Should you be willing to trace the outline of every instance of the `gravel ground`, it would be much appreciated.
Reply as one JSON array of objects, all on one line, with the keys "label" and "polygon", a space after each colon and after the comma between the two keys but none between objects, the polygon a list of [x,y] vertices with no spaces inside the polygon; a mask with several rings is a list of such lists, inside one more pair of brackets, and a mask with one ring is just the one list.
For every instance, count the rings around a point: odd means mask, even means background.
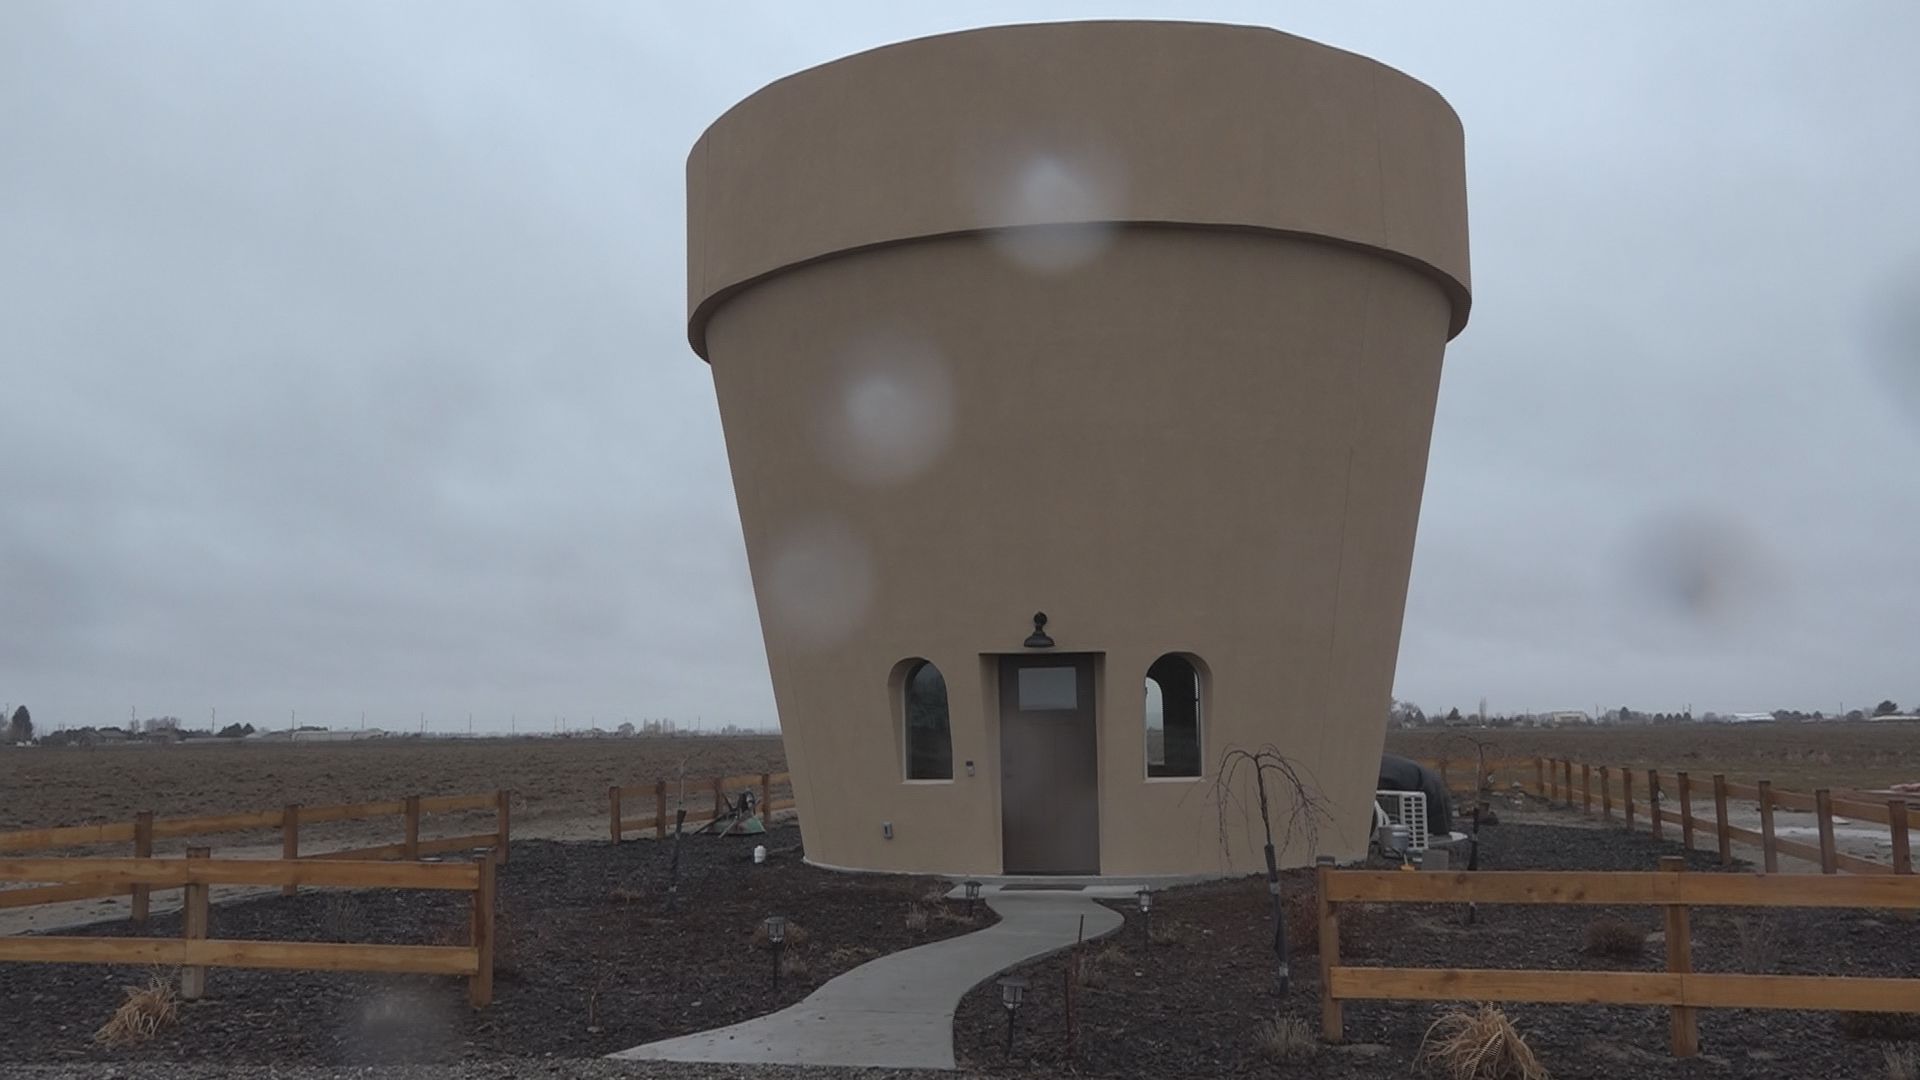
[{"label": "gravel ground", "polygon": [[[956,1048],[963,1065],[994,1075],[1054,1075],[1075,1066],[1085,1075],[1123,1077],[1306,1075],[1371,1080],[1428,1074],[1417,1062],[1423,1033],[1446,1006],[1417,1002],[1348,1002],[1345,1007],[1347,1046],[1310,1048],[1311,1062],[1279,1067],[1261,1056],[1255,1038],[1261,1023],[1277,1016],[1298,1018],[1319,1033],[1319,993],[1311,876],[1295,872],[1284,883],[1293,953],[1291,994],[1274,996],[1265,884],[1256,878],[1169,890],[1155,899],[1153,947],[1142,948],[1143,922],[1131,905],[1117,905],[1128,920],[1122,931],[1087,950],[1094,973],[1076,986],[1079,1052],[1068,1056],[1064,1002],[1068,960],[1063,954],[1020,969],[1031,981],[1012,1062],[1005,1055],[1006,1017],[991,981],[967,995],[956,1016]],[[1701,1056],[1682,1062],[1667,1053],[1669,1013],[1665,1008],[1513,1004],[1505,1008],[1557,1080],[1580,1078],[1744,1078],[1885,1077],[1882,1040],[1848,1037],[1838,1013],[1700,1009]],[[1656,907],[1482,906],[1472,927],[1458,905],[1349,905],[1343,909],[1342,962],[1383,966],[1663,970],[1664,938],[1650,938],[1641,957],[1614,961],[1582,955],[1587,925],[1598,917],[1615,917],[1651,934],[1663,925]],[[1696,970],[1903,976],[1920,975],[1920,938],[1913,923],[1872,911],[1694,909],[1692,919]],[[1660,855],[1680,853],[1678,846],[1620,830],[1549,824],[1505,824],[1485,829],[1482,869],[1653,869]],[[1717,857],[1696,854],[1689,869],[1718,870]],[[1910,1022],[1902,1038],[1920,1035]]]},{"label": "gravel ground", "polygon": [[[147,981],[145,970],[77,965],[0,964],[0,1077],[13,1075],[4,1062],[192,1062],[357,1065],[590,1057],[750,1018],[796,1002],[827,979],[879,955],[988,924],[990,914],[968,925],[956,906],[927,899],[947,886],[936,879],[832,873],[802,863],[797,828],[782,825],[762,838],[688,838],[684,843],[676,911],[665,910],[672,845],[646,841],[612,844],[515,843],[510,864],[500,870],[494,1004],[477,1012],[465,1004],[465,979],[210,968],[207,999],[181,1005],[179,1022],[146,1043],[121,1048],[96,1044],[91,1036],[121,1001],[123,986]],[[469,901],[463,893],[304,890],[296,897],[268,896],[215,908],[211,936],[223,938],[420,944],[466,942]],[[773,955],[752,938],[763,917],[785,914],[809,939],[791,941],[778,991],[771,987]],[[151,918],[145,937],[179,934],[177,914]],[[123,920],[68,932],[92,936],[130,936]],[[766,865],[752,864],[751,849],[764,840],[771,852]],[[931,914],[924,926],[908,926],[907,914],[915,905]],[[150,1076],[144,1063],[127,1076]]]},{"label": "gravel ground", "polygon": [[177,1065],[82,1065],[22,1066],[4,1075],[21,1080],[249,1080],[531,1080],[967,1080],[971,1074],[938,1071],[806,1068],[648,1062],[631,1063],[589,1059],[538,1061],[519,1060],[443,1065],[364,1066],[360,1067]]}]

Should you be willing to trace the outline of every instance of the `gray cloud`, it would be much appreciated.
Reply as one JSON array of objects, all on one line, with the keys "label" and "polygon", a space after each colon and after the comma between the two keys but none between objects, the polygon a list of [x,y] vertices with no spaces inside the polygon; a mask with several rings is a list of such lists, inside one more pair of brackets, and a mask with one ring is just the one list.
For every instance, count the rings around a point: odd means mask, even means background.
[{"label": "gray cloud", "polygon": [[[991,22],[1157,13],[1145,4],[846,5],[352,4],[307,8],[211,2],[167,9],[28,1],[0,6],[0,699],[29,702],[46,722],[100,722],[140,712],[240,718],[409,722],[647,716],[770,724],[773,709],[709,375],[683,341],[682,155],[707,122],[749,91],[795,69],[896,39]],[[1911,555],[1920,491],[1920,86],[1910,76],[1920,8],[1893,1],[1831,8],[1734,5],[1278,10],[1262,3],[1187,5],[1181,15],[1273,24],[1400,66],[1448,95],[1468,127],[1477,301],[1473,324],[1449,352],[1396,692],[1429,705],[1749,708],[1919,697],[1920,582]],[[1741,602],[1722,618],[1664,601],[1643,554],[1671,522],[1707,519],[1742,553]]]}]

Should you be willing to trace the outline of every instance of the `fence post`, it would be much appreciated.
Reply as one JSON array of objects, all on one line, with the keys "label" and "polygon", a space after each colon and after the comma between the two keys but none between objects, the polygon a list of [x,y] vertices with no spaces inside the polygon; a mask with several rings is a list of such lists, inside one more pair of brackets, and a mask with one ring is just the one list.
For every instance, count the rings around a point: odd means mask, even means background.
[{"label": "fence post", "polygon": [[1832,818],[1831,798],[1830,789],[1822,788],[1815,791],[1816,807],[1821,865],[1821,873],[1830,875],[1838,872],[1834,830]]},{"label": "fence post", "polygon": [[1535,794],[1545,796],[1547,789],[1545,778],[1544,759],[1540,757],[1535,757],[1536,773]]},{"label": "fence post", "polygon": [[621,788],[616,785],[608,787],[608,822],[611,843],[618,844],[622,841],[621,811]]},{"label": "fence post", "polygon": [[1610,769],[1606,766],[1600,766],[1598,770],[1600,783],[1603,821],[1611,821],[1613,816],[1610,783]]},{"label": "fence post", "polygon": [[1549,807],[1558,801],[1559,775],[1558,763],[1557,759],[1548,759],[1547,766],[1548,781],[1547,785],[1546,796]]},{"label": "fence post", "polygon": [[656,839],[664,840],[666,836],[667,807],[666,786],[665,779],[656,781],[655,792],[656,802],[655,825]]},{"label": "fence post", "polygon": [[1628,831],[1632,831],[1634,824],[1634,805],[1632,791],[1632,770],[1628,767],[1622,767],[1621,776],[1623,791],[1623,810],[1625,827]]},{"label": "fence post", "polygon": [[476,973],[469,979],[469,1002],[474,1009],[484,1007],[491,1003],[494,959],[494,941],[496,852],[490,848],[479,860],[479,880],[473,899],[471,940],[476,953],[477,965]]},{"label": "fence post", "polygon": [[1333,858],[1321,855],[1316,862],[1316,879],[1318,906],[1319,963],[1322,1000],[1322,1040],[1331,1043],[1341,1043],[1344,1039],[1341,1002],[1334,996],[1331,984],[1331,971],[1338,965],[1339,933],[1337,907],[1329,900],[1330,876],[1333,871]]},{"label": "fence post", "polygon": [[[210,920],[209,901],[209,886],[202,884],[189,884],[184,887],[183,918],[183,936],[187,941],[204,940],[208,937]],[[181,997],[185,1000],[197,1000],[204,996],[206,983],[206,967],[189,965],[181,969]],[[186,852],[187,859],[206,859],[211,855],[208,847],[189,847]]]},{"label": "fence post", "polygon": [[1563,785],[1565,806],[1572,810],[1574,797],[1572,764],[1570,760],[1562,760],[1562,766],[1564,781]]},{"label": "fence post", "polygon": [[[151,811],[141,811],[136,814],[134,829],[133,854],[135,858],[152,858],[153,825],[154,816]],[[132,886],[130,920],[135,927],[145,926],[148,918],[151,886],[137,884]]]},{"label": "fence post", "polygon": [[[1668,972],[1685,975],[1692,972],[1689,909],[1684,903],[1673,903],[1665,906],[1665,934]],[[1693,1006],[1672,1006],[1671,1011],[1671,1052],[1676,1057],[1692,1057],[1698,1053],[1697,1020]],[[1661,871],[1678,873],[1686,871],[1684,857],[1664,856],[1659,861]]]},{"label": "fence post", "polygon": [[511,800],[512,792],[509,788],[495,792],[497,836],[495,848],[497,855],[496,861],[500,866],[509,862]]},{"label": "fence post", "polygon": [[1659,774],[1655,769],[1647,769],[1647,787],[1648,815],[1652,837],[1657,841],[1662,839],[1662,817],[1659,803],[1660,799]]},{"label": "fence post", "polygon": [[1694,822],[1691,805],[1690,779],[1688,772],[1683,770],[1676,773],[1681,827],[1684,850],[1690,853],[1694,850]]},{"label": "fence post", "polygon": [[1778,857],[1775,845],[1775,832],[1773,806],[1770,781],[1762,779],[1756,783],[1761,825],[1764,872],[1770,873],[1778,872]]},{"label": "fence post", "polygon": [[1581,786],[1583,806],[1583,813],[1590,816],[1592,812],[1591,768],[1589,764],[1581,763]]},{"label": "fence post", "polygon": [[761,813],[763,824],[770,824],[772,819],[771,774],[768,772],[764,772],[760,775],[761,799]]},{"label": "fence post", "polygon": [[1912,874],[1908,825],[1908,805],[1904,798],[1888,800],[1889,825],[1892,847],[1892,861],[1894,874]]},{"label": "fence post", "polygon": [[714,799],[713,818],[717,821],[722,817],[726,803],[726,799],[723,788],[723,778],[716,777],[712,780],[711,787]]},{"label": "fence post", "polygon": [[1714,774],[1713,779],[1717,845],[1721,866],[1730,865],[1732,861],[1728,801],[1728,789],[1725,774]]},{"label": "fence post", "polygon": [[405,798],[403,806],[404,822],[403,859],[410,861],[418,860],[419,854],[420,798],[416,795],[410,795]]},{"label": "fence post", "polygon": [[[283,844],[282,859],[295,860],[299,858],[299,804],[286,804],[283,808],[281,827]],[[297,894],[297,885],[287,884],[282,887],[282,896],[292,896]]]}]

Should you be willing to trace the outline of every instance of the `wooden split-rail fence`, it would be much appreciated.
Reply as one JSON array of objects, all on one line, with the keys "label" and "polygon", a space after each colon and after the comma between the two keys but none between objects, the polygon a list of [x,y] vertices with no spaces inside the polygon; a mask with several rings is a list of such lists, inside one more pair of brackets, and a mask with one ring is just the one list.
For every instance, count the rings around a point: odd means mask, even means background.
[{"label": "wooden split-rail fence", "polygon": [[[0,936],[0,962],[180,966],[182,994],[189,1001],[205,994],[207,967],[227,967],[413,973],[466,977],[470,1004],[479,1009],[492,999],[496,865],[505,845],[472,862],[402,863],[357,860],[211,859],[207,848],[189,848],[185,858],[0,858],[0,882],[56,883],[53,888],[96,891],[85,895],[111,895],[137,890],[184,888],[183,932],[180,938],[118,938],[63,936]],[[464,945],[406,945],[227,940],[210,937],[209,888],[216,885],[451,890],[473,895],[469,942]]]},{"label": "wooden split-rail fence", "polygon": [[[1671,1010],[1670,1042],[1676,1057],[1698,1053],[1697,1008],[1796,1009],[1920,1013],[1920,979],[1695,972],[1692,965],[1690,906],[1920,909],[1920,880],[1912,877],[1847,877],[1685,872],[1682,857],[1664,857],[1657,872],[1484,871],[1469,873],[1338,870],[1323,862],[1317,869],[1323,1038],[1338,1043],[1343,1037],[1342,1002],[1363,999],[1668,1006]],[[1340,906],[1353,903],[1655,905],[1665,911],[1666,971],[1435,969],[1343,965],[1339,953]]]},{"label": "wooden split-rail fence", "polygon": [[[503,790],[479,794],[420,797],[416,795],[389,801],[304,807],[293,803],[276,810],[215,815],[157,818],[150,812],[140,812],[133,821],[0,832],[0,854],[129,843],[134,860],[152,858],[155,839],[276,830],[281,834],[282,860],[416,860],[444,854],[490,847],[505,863],[509,846],[511,791]],[[130,894],[132,923],[143,926],[148,916],[150,893],[156,888],[171,889],[181,885],[156,886],[145,879],[118,880],[110,877],[66,882],[35,888],[0,890],[0,909]],[[398,842],[359,848],[301,853],[302,825],[379,819],[399,816],[403,838]],[[423,815],[493,810],[494,827],[483,833],[422,840],[420,834]],[[281,882],[283,893],[293,895],[299,882]]]},{"label": "wooden split-rail fence", "polygon": [[[1817,864],[1824,874],[1912,875],[1913,871],[1909,829],[1910,804],[1907,796],[1878,797],[1824,788],[1808,793],[1776,789],[1765,779],[1750,785],[1729,781],[1724,774],[1713,774],[1706,784],[1696,784],[1688,771],[1642,770],[1636,786],[1636,770],[1540,757],[1535,761],[1531,790],[1552,804],[1621,823],[1630,830],[1644,825],[1655,838],[1664,838],[1667,825],[1676,827],[1681,842],[1688,851],[1698,850],[1703,838],[1710,838],[1722,864],[1732,863],[1732,843],[1736,841],[1760,848],[1765,871],[1776,872],[1782,854]],[[1884,862],[1838,851],[1836,839],[1836,817],[1886,826],[1891,858]],[[1810,844],[1778,836],[1775,821],[1776,810],[1808,812],[1815,816],[1817,844]],[[1758,806],[1758,831],[1730,824],[1729,807],[1732,802],[1750,802]],[[1712,817],[1695,815],[1695,801],[1711,802]]]}]

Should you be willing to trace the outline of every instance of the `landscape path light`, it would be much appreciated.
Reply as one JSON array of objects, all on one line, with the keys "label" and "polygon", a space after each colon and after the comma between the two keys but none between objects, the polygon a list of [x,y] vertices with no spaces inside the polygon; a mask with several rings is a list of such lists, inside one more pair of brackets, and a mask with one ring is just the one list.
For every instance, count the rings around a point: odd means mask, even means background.
[{"label": "landscape path light", "polygon": [[1008,1019],[1005,1057],[1010,1061],[1014,1042],[1015,1026],[1015,1016],[1023,1001],[1028,982],[1027,978],[1020,976],[1009,976],[1001,978],[998,982],[1001,992],[1003,1006],[1006,1010]]},{"label": "landscape path light", "polygon": [[1136,893],[1138,907],[1143,916],[1143,948],[1150,948],[1151,942],[1151,918],[1152,898],[1150,890],[1143,886]]},{"label": "landscape path light", "polygon": [[965,895],[967,902],[967,917],[969,921],[973,920],[975,913],[975,905],[982,888],[981,882],[971,879],[964,882]]},{"label": "landscape path light", "polygon": [[776,992],[778,988],[784,940],[786,935],[787,918],[776,915],[765,918],[764,928],[768,941],[772,947],[773,961],[772,987]]}]

